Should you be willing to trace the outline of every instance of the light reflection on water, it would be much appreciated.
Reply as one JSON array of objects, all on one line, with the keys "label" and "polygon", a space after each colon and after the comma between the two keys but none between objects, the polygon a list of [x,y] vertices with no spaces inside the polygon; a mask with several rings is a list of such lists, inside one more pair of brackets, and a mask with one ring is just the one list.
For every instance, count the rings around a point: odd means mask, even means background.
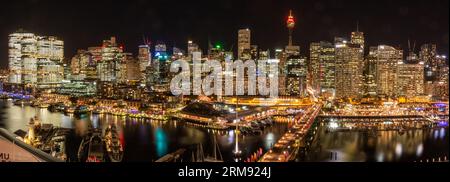
[{"label": "light reflection on water", "polygon": [[[224,132],[219,132],[203,128],[188,126],[185,123],[176,121],[145,121],[141,119],[130,118],[107,115],[86,115],[79,117],[50,112],[46,109],[37,109],[28,106],[24,107],[15,106],[9,101],[0,100],[0,109],[3,113],[0,119],[0,125],[13,132],[20,129],[27,130],[27,124],[30,118],[36,115],[45,123],[49,123],[66,128],[73,128],[77,136],[85,135],[89,127],[99,128],[104,132],[107,126],[112,123],[116,123],[121,142],[124,146],[124,154],[123,161],[154,161],[168,153],[173,152],[181,148],[189,149],[187,155],[191,156],[193,145],[202,143],[205,155],[209,155],[212,153],[213,139],[215,135],[221,152],[225,161],[234,161],[234,157],[232,151],[234,148],[235,135],[234,131]],[[239,147],[243,152],[244,159],[260,148],[268,150],[268,144],[273,143],[278,140],[287,129],[287,124],[277,124],[266,129],[262,135],[248,135],[250,136],[239,135],[240,139]],[[79,144],[73,143],[70,149],[76,156]],[[81,139],[77,139],[76,142],[81,142]],[[270,142],[265,140],[270,138]]]},{"label": "light reflection on water", "polygon": [[311,151],[312,155],[307,158],[308,161],[339,161],[337,160],[331,160],[330,153],[338,151],[342,152],[341,157],[345,161],[376,161],[380,162],[385,161],[416,161],[429,158],[448,157],[449,147],[449,137],[448,128],[425,129],[409,130],[402,134],[397,131],[378,131],[375,136],[365,132],[354,131],[336,132],[327,132],[326,127],[330,126],[325,123],[319,127],[319,132],[315,141],[312,146]]},{"label": "light reflection on water", "polygon": [[[153,161],[166,154],[195,144],[202,143],[205,150],[205,155],[212,152],[213,136],[215,135],[225,161],[234,161],[232,152],[234,148],[235,135],[234,131],[222,132],[215,132],[202,128],[187,126],[182,122],[145,121],[109,115],[87,115],[81,118],[70,115],[66,115],[59,113],[52,113],[45,109],[38,109],[31,107],[23,107],[13,106],[11,102],[0,100],[0,109],[1,113],[0,125],[13,132],[19,129],[26,130],[29,119],[37,115],[45,123],[49,123],[66,128],[74,128],[78,135],[84,135],[89,127],[105,129],[109,123],[116,123],[118,129],[121,142],[124,146],[124,161]],[[406,131],[402,136],[395,131],[386,131],[378,132],[378,136],[372,137],[362,132],[338,132],[326,133],[322,125],[318,131],[318,136],[313,144],[308,161],[410,161],[447,155],[448,159],[449,143],[448,128]],[[287,124],[277,124],[270,128],[267,128],[261,136],[246,136],[240,135],[240,149],[244,152],[244,159],[261,147],[266,151],[275,143],[286,130]],[[338,155],[335,160],[330,160],[330,152],[334,152]],[[74,147],[75,151],[79,148]]]},{"label": "light reflection on water", "polygon": [[157,128],[155,134],[156,141],[155,139],[156,145],[156,152],[158,157],[162,157],[164,155],[168,153],[168,144],[167,137],[165,133],[161,128]]}]

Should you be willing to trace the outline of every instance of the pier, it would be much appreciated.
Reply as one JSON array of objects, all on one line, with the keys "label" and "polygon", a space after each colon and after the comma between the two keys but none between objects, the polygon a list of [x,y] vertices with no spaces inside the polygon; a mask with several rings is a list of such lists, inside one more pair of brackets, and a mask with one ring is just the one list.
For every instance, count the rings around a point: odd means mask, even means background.
[{"label": "pier", "polygon": [[276,144],[274,144],[272,148],[260,158],[258,162],[286,162],[294,160],[297,155],[298,151],[305,146],[305,141],[308,133],[321,109],[321,104],[315,104],[307,109],[305,112],[297,114],[294,120],[293,127],[289,128],[288,132],[283,135],[280,140],[278,140]]}]

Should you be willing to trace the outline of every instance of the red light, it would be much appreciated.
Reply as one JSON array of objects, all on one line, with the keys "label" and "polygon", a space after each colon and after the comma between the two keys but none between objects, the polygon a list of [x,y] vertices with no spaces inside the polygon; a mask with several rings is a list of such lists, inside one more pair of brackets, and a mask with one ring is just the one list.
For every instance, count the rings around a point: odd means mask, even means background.
[{"label": "red light", "polygon": [[289,16],[287,20],[287,23],[295,23],[294,18],[291,16]]}]

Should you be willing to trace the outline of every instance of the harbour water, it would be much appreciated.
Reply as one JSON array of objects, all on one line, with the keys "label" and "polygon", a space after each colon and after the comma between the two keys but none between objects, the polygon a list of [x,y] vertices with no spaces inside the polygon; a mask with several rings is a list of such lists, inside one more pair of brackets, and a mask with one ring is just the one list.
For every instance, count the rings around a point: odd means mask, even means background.
[{"label": "harbour water", "polygon": [[[155,121],[102,114],[98,115],[94,114],[85,115],[78,117],[57,112],[51,112],[46,109],[41,109],[28,106],[21,107],[13,105],[11,101],[0,100],[0,127],[4,127],[12,132],[21,129],[26,131],[29,119],[37,115],[43,123],[50,123],[55,126],[74,129],[72,135],[68,137],[67,153],[71,161],[77,161],[77,152],[81,137],[89,127],[105,129],[108,125],[113,123],[117,125],[118,130],[121,142],[124,147],[124,152],[123,161],[154,161],[169,153],[174,152],[181,148],[187,149],[185,159],[189,162],[192,152],[196,152],[196,146],[201,143],[204,150],[204,156],[213,155],[214,145],[213,145],[215,137],[218,144],[224,161],[236,161],[233,152],[235,149],[235,134],[233,130],[227,131],[217,131],[190,125],[180,121]],[[261,148],[265,151],[269,150],[274,143],[287,131],[287,124],[283,123],[275,123],[273,126],[265,128],[262,134],[258,135],[239,135],[239,148],[242,152],[241,159],[245,159],[252,154]]]},{"label": "harbour water", "polygon": [[[27,106],[22,107],[13,105],[11,101],[0,100],[0,126],[13,132],[20,129],[26,131],[28,120],[36,115],[45,123],[50,123],[57,127],[72,128],[72,133],[68,138],[67,154],[71,161],[77,161],[77,152],[81,137],[89,127],[104,129],[110,124],[116,124],[118,129],[121,142],[124,147],[123,161],[154,161],[169,153],[174,152],[181,148],[187,149],[185,161],[189,161],[198,144],[202,144],[205,155],[212,155],[214,148],[214,138],[218,145],[224,160],[230,162],[236,160],[233,154],[235,147],[235,134],[233,130],[227,131],[217,131],[190,125],[180,121],[155,121],[109,115],[103,115],[89,114],[79,117]],[[369,133],[357,131],[327,132],[327,124],[319,124],[316,137],[313,141],[304,161],[325,161],[329,162],[352,161],[390,162],[399,161],[416,161],[448,157],[449,147],[449,135],[448,126],[434,129],[423,129],[407,130],[404,134],[397,131],[378,131],[375,136]],[[242,152],[242,159],[246,158],[261,148],[265,151],[269,150],[288,129],[288,123],[276,123],[272,126],[267,128],[259,135],[240,135],[239,142],[239,148]]]},{"label": "harbour water", "polygon": [[326,122],[321,122],[317,132],[317,136],[313,143],[306,161],[313,161],[336,162],[347,162],[345,161],[357,162],[426,162],[427,158],[430,163],[434,158],[435,161],[444,160],[444,156],[448,161],[449,153],[449,134],[448,127],[441,127],[422,129],[417,129],[407,130],[403,133],[395,130],[370,132],[364,131],[326,131],[329,126]]}]

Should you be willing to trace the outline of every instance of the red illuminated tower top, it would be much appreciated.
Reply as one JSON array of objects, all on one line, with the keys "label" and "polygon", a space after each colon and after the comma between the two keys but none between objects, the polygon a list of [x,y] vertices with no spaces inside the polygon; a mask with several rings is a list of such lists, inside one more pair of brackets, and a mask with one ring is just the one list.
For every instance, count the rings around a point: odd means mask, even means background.
[{"label": "red illuminated tower top", "polygon": [[286,21],[287,27],[289,31],[289,39],[288,46],[292,46],[292,31],[295,25],[295,20],[292,14],[292,13],[291,9],[289,12],[289,16],[288,16]]},{"label": "red illuminated tower top", "polygon": [[286,23],[287,23],[287,28],[289,29],[293,29],[295,25],[295,21],[293,15],[292,17],[292,12],[290,9],[289,13],[289,17],[288,15]]}]

